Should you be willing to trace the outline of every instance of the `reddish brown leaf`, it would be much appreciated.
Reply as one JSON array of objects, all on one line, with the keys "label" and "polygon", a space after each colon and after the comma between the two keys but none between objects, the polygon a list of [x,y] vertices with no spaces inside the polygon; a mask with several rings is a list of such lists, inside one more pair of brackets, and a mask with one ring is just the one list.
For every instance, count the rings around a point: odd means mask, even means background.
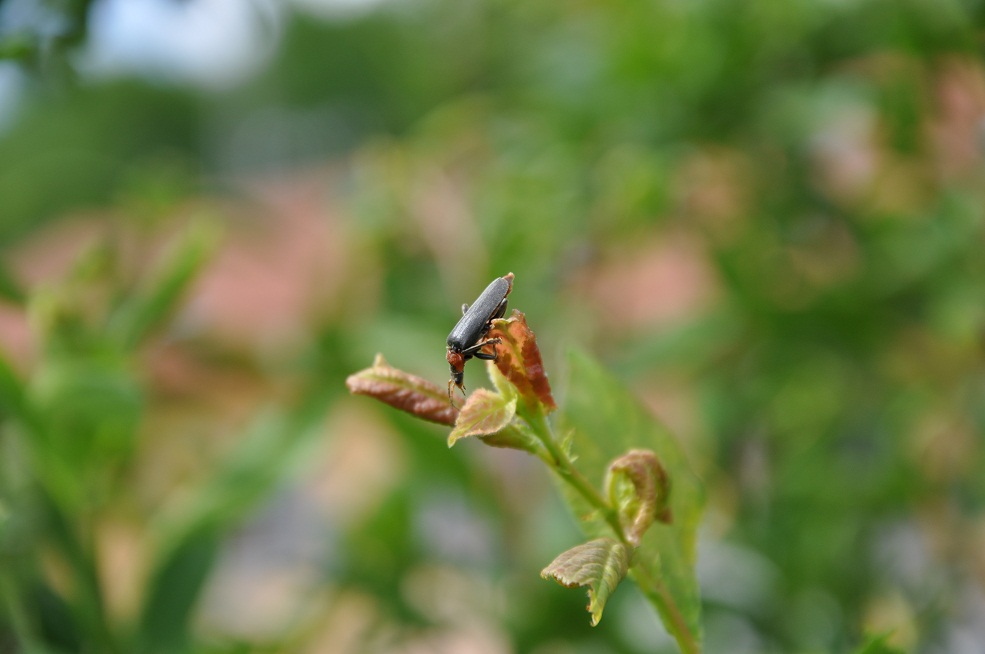
[{"label": "reddish brown leaf", "polygon": [[454,425],[459,412],[449,401],[446,390],[429,381],[406,372],[392,367],[384,360],[381,354],[377,354],[372,367],[360,371],[349,376],[345,382],[350,393],[371,396],[391,406],[426,420],[450,426]]},{"label": "reddish brown leaf", "polygon": [[525,315],[514,309],[510,318],[493,321],[489,338],[500,338],[502,342],[496,348],[498,357],[495,363],[500,372],[514,385],[522,398],[529,403],[540,403],[548,412],[556,409],[548,380],[534,334],[527,325]]}]

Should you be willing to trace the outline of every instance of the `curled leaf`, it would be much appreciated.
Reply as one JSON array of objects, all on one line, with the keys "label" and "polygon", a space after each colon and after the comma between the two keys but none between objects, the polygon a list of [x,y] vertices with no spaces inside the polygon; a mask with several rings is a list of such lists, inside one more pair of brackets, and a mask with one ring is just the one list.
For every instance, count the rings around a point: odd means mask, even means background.
[{"label": "curled leaf", "polygon": [[530,404],[541,404],[546,412],[553,411],[556,407],[534,334],[527,325],[525,316],[521,311],[514,310],[509,318],[494,320],[488,338],[501,338],[501,344],[496,347],[498,357],[495,362],[496,367],[516,388],[520,396]]},{"label": "curled leaf", "polygon": [[628,571],[631,557],[631,552],[625,545],[611,538],[600,538],[576,546],[562,553],[540,573],[543,578],[552,578],[565,587],[572,588],[580,586],[588,588],[589,602],[587,609],[592,615],[591,622],[592,626],[598,625],[606,602]]},{"label": "curled leaf", "polygon": [[381,354],[377,354],[372,367],[360,371],[349,376],[345,383],[351,393],[370,396],[396,408],[426,420],[450,426],[454,425],[460,411],[449,403],[446,390],[429,381],[406,372],[392,367],[384,360]]},{"label": "curled leaf", "polygon": [[[471,436],[490,436],[498,433],[510,424],[516,411],[516,397],[508,401],[503,395],[484,389],[478,389],[470,395],[460,413],[454,428],[447,439],[449,447],[453,446],[457,440]],[[489,444],[498,444],[495,441]],[[506,447],[510,445],[500,445]]]},{"label": "curled leaf", "polygon": [[670,482],[667,474],[655,453],[649,450],[633,449],[613,461],[609,464],[605,485],[608,492],[610,503],[617,508],[620,522],[627,540],[635,546],[639,545],[645,533],[655,520],[670,524],[672,517],[669,502]]}]

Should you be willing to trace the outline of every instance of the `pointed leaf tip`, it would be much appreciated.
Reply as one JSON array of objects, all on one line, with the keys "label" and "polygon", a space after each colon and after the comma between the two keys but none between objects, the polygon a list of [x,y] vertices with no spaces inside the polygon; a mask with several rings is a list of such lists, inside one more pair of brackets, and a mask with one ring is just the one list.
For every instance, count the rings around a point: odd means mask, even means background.
[{"label": "pointed leaf tip", "polygon": [[350,393],[371,396],[389,405],[428,421],[446,425],[454,425],[459,412],[449,401],[446,390],[429,381],[391,366],[387,363],[381,354],[377,354],[371,367],[350,375],[346,380],[346,385]]},{"label": "pointed leaf tip", "polygon": [[628,571],[632,552],[624,545],[611,538],[599,538],[574,547],[562,553],[540,573],[543,578],[552,578],[565,587],[572,588],[579,586],[587,587],[589,598],[588,611],[592,614],[591,623],[595,627],[600,621],[606,602]]}]

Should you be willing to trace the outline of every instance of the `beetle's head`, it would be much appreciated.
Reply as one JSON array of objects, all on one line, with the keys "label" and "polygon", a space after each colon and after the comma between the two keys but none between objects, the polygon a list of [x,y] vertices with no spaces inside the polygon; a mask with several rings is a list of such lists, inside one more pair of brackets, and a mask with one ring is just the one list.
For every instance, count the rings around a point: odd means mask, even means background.
[{"label": "beetle's head", "polygon": [[456,385],[461,387],[465,362],[465,358],[461,352],[449,347],[446,354],[446,359],[450,366],[451,373]]},{"label": "beetle's head", "polygon": [[446,359],[449,363],[451,374],[451,378],[448,383],[448,394],[450,402],[454,405],[452,397],[452,387],[457,386],[465,394],[464,381],[464,371],[465,359],[461,352],[449,347],[446,354]]}]

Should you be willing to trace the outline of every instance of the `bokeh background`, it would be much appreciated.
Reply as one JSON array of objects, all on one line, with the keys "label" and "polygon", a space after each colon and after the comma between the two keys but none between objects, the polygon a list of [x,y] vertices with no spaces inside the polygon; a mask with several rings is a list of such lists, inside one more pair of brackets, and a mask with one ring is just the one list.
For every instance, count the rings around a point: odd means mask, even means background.
[{"label": "bokeh background", "polygon": [[[353,652],[560,653],[676,651],[651,609],[629,583],[619,588],[598,628],[589,628],[584,594],[538,579],[539,569],[580,538],[545,472],[529,457],[468,442],[447,450],[446,431],[345,393],[344,378],[382,352],[391,364],[444,384],[444,339],[459,313],[495,275],[517,274],[510,305],[525,310],[561,398],[567,347],[591,351],[676,433],[707,489],[698,564],[707,652],[847,652],[879,633],[900,652],[971,654],[985,651],[985,356],[985,69],[982,58],[985,5],[979,0],[667,0],[547,3],[499,0],[0,0],[0,652]],[[465,376],[470,389],[484,384],[481,364]]]}]

